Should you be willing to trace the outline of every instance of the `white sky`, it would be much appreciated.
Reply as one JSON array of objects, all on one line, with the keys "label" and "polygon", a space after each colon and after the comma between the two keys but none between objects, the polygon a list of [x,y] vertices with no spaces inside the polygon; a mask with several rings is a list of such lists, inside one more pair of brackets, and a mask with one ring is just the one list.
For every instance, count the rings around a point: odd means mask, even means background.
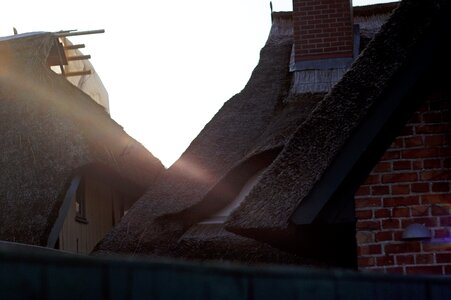
[{"label": "white sky", "polygon": [[[86,43],[85,54],[92,54],[91,61],[109,92],[111,115],[132,136],[145,146],[167,166],[175,161],[204,126],[229,98],[243,89],[259,59],[259,52],[265,43],[270,29],[270,19],[269,0],[192,0],[150,1],[134,0],[122,1],[86,0],[72,1],[42,0],[38,1],[12,0],[1,4],[0,17],[0,36],[11,35],[13,25],[21,33],[31,31],[54,31],[74,29],[82,30],[105,29],[105,34],[72,38],[73,43]],[[274,11],[288,11],[292,9],[291,0],[273,0]],[[354,5],[387,2],[392,0],[353,0]]]}]

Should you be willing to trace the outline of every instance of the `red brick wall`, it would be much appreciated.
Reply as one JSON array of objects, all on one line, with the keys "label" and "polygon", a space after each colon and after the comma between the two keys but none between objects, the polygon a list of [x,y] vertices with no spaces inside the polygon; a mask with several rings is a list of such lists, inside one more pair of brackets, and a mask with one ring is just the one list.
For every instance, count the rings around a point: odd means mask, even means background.
[{"label": "red brick wall", "polygon": [[[451,171],[451,114],[449,100],[444,96],[438,94],[429,97],[415,113],[376,166],[356,194],[357,237],[358,249],[358,264],[360,270],[369,270],[400,273],[418,273],[451,274],[451,240],[450,236],[451,226],[451,195],[450,191]],[[413,222],[424,224],[431,230],[433,237],[430,241],[403,241],[401,238],[404,228]]]},{"label": "red brick wall", "polygon": [[294,33],[295,55],[295,61],[301,61],[328,58],[349,57],[353,56],[352,2],[352,0],[293,0],[293,17]]}]

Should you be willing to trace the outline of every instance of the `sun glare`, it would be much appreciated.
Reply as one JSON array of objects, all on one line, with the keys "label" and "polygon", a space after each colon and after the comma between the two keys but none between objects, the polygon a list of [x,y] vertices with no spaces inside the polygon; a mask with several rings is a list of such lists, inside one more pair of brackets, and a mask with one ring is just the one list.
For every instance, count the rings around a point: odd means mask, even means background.
[{"label": "sun glare", "polygon": [[[221,1],[200,0],[188,1],[145,1],[131,0],[127,2],[79,0],[76,5],[55,0],[29,1],[16,0],[2,3],[2,17],[0,21],[0,36],[12,35],[14,26],[20,32],[43,31],[106,29],[106,33],[98,36],[87,36],[71,39],[75,43],[85,43],[87,48],[82,51],[92,56],[91,61],[109,94],[111,115],[127,132],[141,143],[168,167],[173,163],[225,102],[244,87],[258,62],[259,52],[266,40],[271,23],[269,1],[254,0],[244,1],[235,0]],[[292,9],[292,0],[273,0],[273,10],[278,11],[288,11]],[[362,1],[354,1],[354,5],[388,1]]]}]

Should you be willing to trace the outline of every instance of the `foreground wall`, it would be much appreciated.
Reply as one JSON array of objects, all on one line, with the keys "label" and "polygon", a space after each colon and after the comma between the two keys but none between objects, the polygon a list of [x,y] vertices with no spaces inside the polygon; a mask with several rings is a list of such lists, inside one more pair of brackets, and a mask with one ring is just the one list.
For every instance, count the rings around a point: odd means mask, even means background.
[{"label": "foreground wall", "polygon": [[200,299],[288,299],[410,299],[451,299],[451,279],[443,277],[407,277],[337,271],[321,271],[309,269],[272,267],[250,268],[227,265],[206,265],[175,262],[154,262],[134,260],[106,260],[56,253],[47,249],[16,245],[5,245],[0,242],[0,299]]},{"label": "foreground wall", "polygon": [[[412,273],[451,274],[451,241],[450,237],[451,215],[451,195],[450,191],[451,169],[451,125],[450,96],[443,92],[437,91],[433,94],[429,95],[413,115],[361,187],[356,194],[356,203],[358,255],[359,269],[408,274]],[[403,241],[402,235],[405,228],[412,223],[424,224],[431,231],[432,239],[423,241]]]}]

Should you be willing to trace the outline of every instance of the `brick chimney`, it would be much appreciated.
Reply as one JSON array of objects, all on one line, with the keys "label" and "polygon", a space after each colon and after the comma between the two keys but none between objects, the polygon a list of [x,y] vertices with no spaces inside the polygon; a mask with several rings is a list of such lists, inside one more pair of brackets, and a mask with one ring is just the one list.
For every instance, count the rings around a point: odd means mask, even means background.
[{"label": "brick chimney", "polygon": [[[346,69],[350,66],[353,61],[354,55],[354,35],[352,11],[352,0],[293,0],[293,25],[294,43],[291,66],[290,67],[292,71],[302,71],[309,70],[310,74],[297,74],[299,83],[304,86],[295,89],[297,93],[308,92],[323,92],[328,90],[335,82],[339,80]],[[312,74],[312,70],[334,70],[327,73],[323,72]],[[308,77],[311,82],[305,85],[305,77]],[[331,78],[327,84],[323,84],[325,78]],[[318,80],[311,80],[310,78],[315,78]]]},{"label": "brick chimney", "polygon": [[353,57],[353,32],[352,9],[352,0],[293,0],[293,18],[294,30],[295,52],[295,61],[301,61],[331,58]]}]

